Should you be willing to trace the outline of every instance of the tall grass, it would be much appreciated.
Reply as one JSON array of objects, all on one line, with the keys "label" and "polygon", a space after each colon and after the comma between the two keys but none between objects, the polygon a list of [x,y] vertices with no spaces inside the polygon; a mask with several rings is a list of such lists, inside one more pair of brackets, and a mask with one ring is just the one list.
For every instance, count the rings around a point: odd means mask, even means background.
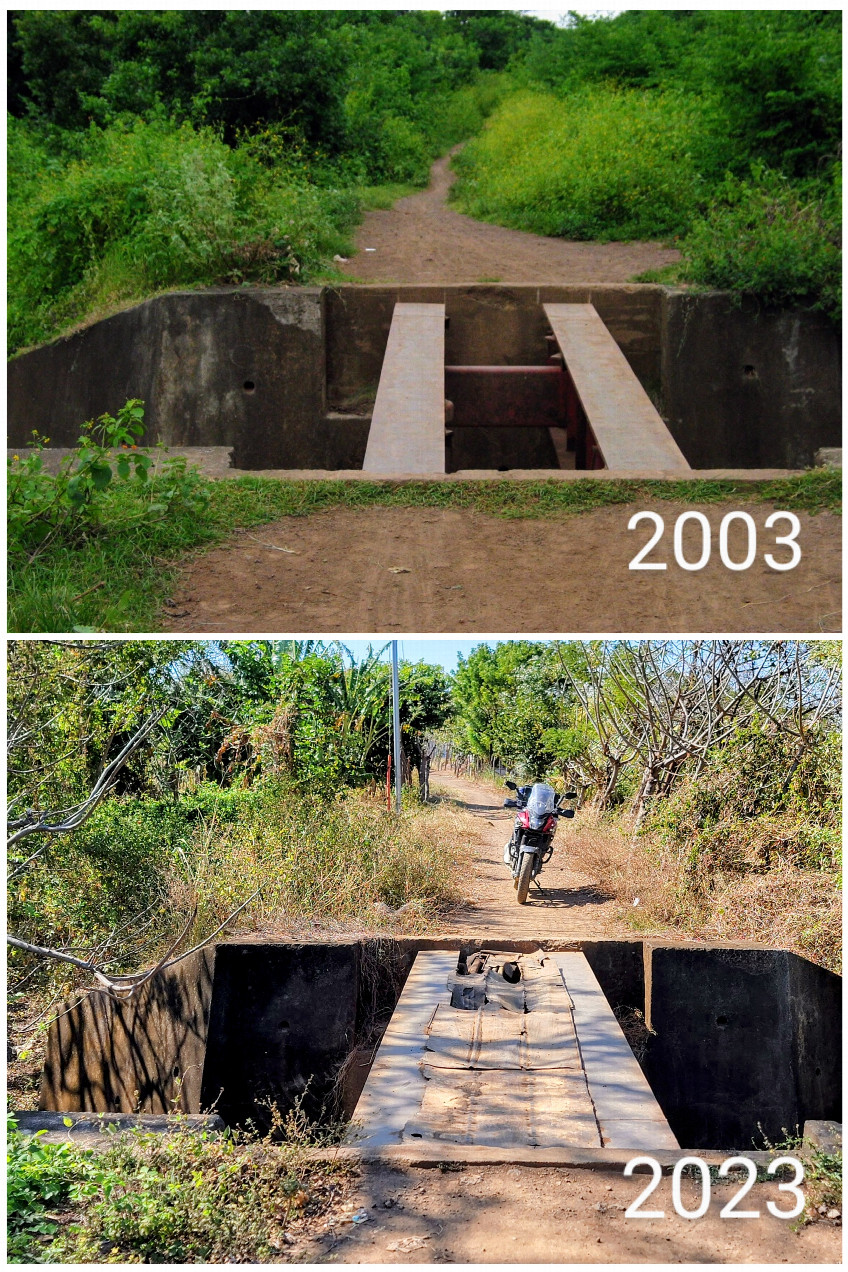
[{"label": "tall grass", "polygon": [[255,146],[229,147],[210,130],[158,120],[137,120],[68,139],[64,153],[42,144],[23,123],[11,120],[8,344],[12,350],[43,340],[85,317],[171,287],[213,283],[303,282],[345,248],[359,208],[352,191],[311,184],[296,164],[264,164]]},{"label": "tall grass", "polygon": [[648,93],[595,86],[566,96],[527,90],[507,98],[456,161],[460,179],[453,190],[457,208],[474,216],[541,234],[578,239],[604,240],[664,237],[685,231],[703,186],[693,153],[699,121],[698,100],[675,92]]},{"label": "tall grass", "polygon": [[[635,931],[666,932],[716,940],[746,940],[789,949],[836,972],[842,971],[841,874],[835,868],[806,869],[793,862],[791,852],[768,868],[740,870],[707,859],[696,873],[692,871],[691,843],[666,839],[651,830],[634,840],[629,827],[616,818],[585,810],[569,829],[564,846],[575,867],[590,876],[597,886],[620,903],[620,915]],[[737,824],[727,846],[728,852],[758,852],[778,842],[791,843],[799,831],[797,820],[785,815],[745,827]]]},{"label": "tall grass", "polygon": [[[74,836],[51,846],[9,893],[9,924],[25,941],[108,951],[112,967],[138,968],[161,952],[196,909],[192,940],[203,940],[259,889],[259,894],[237,920],[237,930],[283,931],[314,923],[397,931],[426,928],[441,912],[462,900],[469,875],[468,862],[473,833],[463,812],[438,805],[422,806],[411,795],[400,816],[387,812],[384,793],[342,788],[334,798],[318,797],[306,788],[270,776],[250,788],[223,790],[211,783],[173,800],[128,797],[105,801]],[[65,994],[71,987],[66,964],[42,966],[39,983]],[[27,956],[13,955],[13,980],[27,966]]]},{"label": "tall grass", "polygon": [[724,290],[739,298],[752,294],[767,304],[797,304],[820,309],[835,319],[841,315],[841,167],[825,166],[816,176],[800,182],[736,153],[734,174],[725,174],[721,165],[728,154],[716,100],[673,89],[622,89],[603,83],[560,94],[529,89],[504,97],[481,132],[455,160],[460,177],[452,192],[458,208],[471,215],[521,230],[576,240],[676,239],[682,252],[682,263],[640,277],[642,281],[681,281]]}]

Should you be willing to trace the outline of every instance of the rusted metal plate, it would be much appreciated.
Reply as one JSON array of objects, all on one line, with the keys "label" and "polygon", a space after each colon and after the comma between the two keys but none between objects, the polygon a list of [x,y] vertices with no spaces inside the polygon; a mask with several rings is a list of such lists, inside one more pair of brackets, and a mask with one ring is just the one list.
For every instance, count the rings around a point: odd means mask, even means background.
[{"label": "rusted metal plate", "polygon": [[425,1068],[426,1085],[420,1112],[404,1126],[404,1140],[432,1139],[461,1144],[500,1146],[506,1144],[544,1147],[565,1144],[577,1147],[601,1147],[601,1139],[584,1076],[581,1070],[533,1071],[480,1071]]},{"label": "rusted metal plate", "polygon": [[584,439],[585,459],[578,454],[577,467],[596,467],[598,457],[592,447],[593,439],[606,467],[619,470],[691,471],[688,463],[636,377],[624,355],[591,304],[545,304],[544,308],[589,427],[591,438]]},{"label": "rusted metal plate", "polygon": [[446,396],[454,405],[453,424],[457,427],[563,427],[565,422],[565,377],[561,367],[550,365],[533,366],[446,366],[445,371]]},{"label": "rusted metal plate", "polygon": [[444,304],[399,303],[395,306],[362,469],[370,473],[383,475],[445,472]]}]

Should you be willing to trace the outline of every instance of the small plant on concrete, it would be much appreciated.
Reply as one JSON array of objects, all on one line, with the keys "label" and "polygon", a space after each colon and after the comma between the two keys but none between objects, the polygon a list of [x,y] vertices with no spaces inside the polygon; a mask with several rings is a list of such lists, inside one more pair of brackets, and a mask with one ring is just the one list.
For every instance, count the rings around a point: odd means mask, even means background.
[{"label": "small plant on concrete", "polygon": [[[58,538],[68,547],[80,542],[104,523],[113,531],[120,524],[165,516],[174,500],[200,510],[208,498],[201,479],[183,458],[165,459],[155,479],[149,476],[155,457],[150,448],[139,449],[138,440],[144,433],[144,403],[137,399],[129,399],[114,417],[106,412],[95,421],[86,422],[76,448],[62,462],[54,475],[44,467],[44,451],[50,440],[34,432],[34,447],[24,459],[14,455],[9,462],[8,499],[8,521],[10,545],[28,554],[30,562]],[[117,485],[137,496],[134,504],[117,511],[109,497]]]}]

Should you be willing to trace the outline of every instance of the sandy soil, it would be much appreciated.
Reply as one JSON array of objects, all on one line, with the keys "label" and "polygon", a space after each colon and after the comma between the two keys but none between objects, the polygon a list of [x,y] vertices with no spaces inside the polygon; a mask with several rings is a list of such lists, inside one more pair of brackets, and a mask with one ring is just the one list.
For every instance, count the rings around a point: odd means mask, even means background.
[{"label": "sandy soil", "polygon": [[479,837],[474,850],[474,875],[469,890],[470,904],[449,922],[450,932],[482,938],[549,940],[633,934],[616,919],[618,904],[597,888],[594,880],[569,866],[567,847],[568,822],[558,828],[555,853],[540,877],[541,890],[532,884],[527,904],[517,905],[511,876],[503,861],[503,848],[511,832],[515,813],[503,808],[504,793],[481,783],[455,776],[450,769],[438,769],[431,774],[431,794],[459,802],[474,819]]},{"label": "sandy soil", "polygon": [[680,260],[680,252],[654,243],[584,243],[544,237],[479,222],[446,206],[446,195],[455,178],[447,155],[433,165],[429,189],[399,200],[392,209],[367,213],[356,237],[357,253],[348,268],[356,281],[368,283],[460,283],[492,282],[570,284],[623,282],[644,271]]},{"label": "sandy soil", "polygon": [[[468,1165],[459,1171],[365,1165],[348,1206],[361,1206],[369,1213],[369,1220],[357,1226],[331,1215],[324,1233],[296,1240],[286,1253],[295,1261],[353,1263],[764,1263],[838,1263],[841,1255],[840,1228],[822,1221],[794,1233],[791,1222],[772,1217],[765,1205],[767,1198],[788,1209],[787,1194],[778,1194],[776,1185],[756,1183],[743,1208],[760,1211],[760,1218],[733,1222],[718,1215],[734,1189],[714,1185],[712,1205],[703,1219],[689,1220],[677,1215],[672,1205],[670,1180],[664,1177],[646,1208],[665,1210],[665,1219],[626,1219],[624,1213],[649,1181],[643,1175],[637,1182],[617,1174],[574,1169]],[[700,1196],[690,1180],[682,1180],[681,1198],[686,1208],[695,1209]]]},{"label": "sandy soil", "polygon": [[[766,566],[762,556],[774,543],[774,532],[763,529],[772,506],[740,503],[702,506],[713,529],[713,557],[701,572],[685,572],[674,564],[671,541],[674,518],[687,507],[666,501],[653,505],[666,521],[665,538],[649,559],[667,561],[666,571],[630,571],[627,564],[650,537],[643,524],[629,533],[627,520],[644,505],[624,505],[554,518],[510,520],[460,509],[335,509],[235,533],[225,544],[190,559],[162,618],[161,630],[179,632],[309,633],[314,632],[648,633],[665,632],[832,632],[840,629],[841,520],[831,513],[800,514],[802,561],[792,572],[779,573]],[[731,507],[750,512],[758,529],[759,557],[746,572],[730,572],[719,560],[717,545],[720,520]],[[731,551],[738,559],[743,549],[731,539]]]}]

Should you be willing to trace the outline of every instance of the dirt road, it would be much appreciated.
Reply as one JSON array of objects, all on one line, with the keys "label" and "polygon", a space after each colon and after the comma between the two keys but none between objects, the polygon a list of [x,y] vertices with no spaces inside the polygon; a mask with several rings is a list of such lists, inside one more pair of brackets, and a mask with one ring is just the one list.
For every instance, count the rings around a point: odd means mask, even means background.
[{"label": "dirt road", "polygon": [[450,169],[450,155],[433,164],[429,189],[401,199],[389,210],[368,212],[356,236],[356,254],[349,267],[357,283],[465,283],[488,282],[568,284],[625,282],[637,274],[679,260],[680,252],[654,243],[584,243],[544,237],[479,222],[446,206],[447,193],[456,176]]},{"label": "dirt road", "polygon": [[450,924],[450,932],[483,938],[568,939],[631,934],[616,918],[617,904],[596,888],[595,881],[570,866],[567,847],[568,823],[564,822],[557,831],[557,847],[540,880],[542,890],[532,884],[527,904],[518,906],[510,872],[503,862],[504,845],[510,834],[515,813],[503,808],[503,794],[485,784],[457,777],[447,768],[431,774],[431,788],[433,795],[460,803],[478,824],[479,839],[475,849],[475,872],[469,888],[470,903]]},{"label": "dirt road", "polygon": [[[775,572],[762,559],[778,532],[764,529],[771,505],[739,502],[700,506],[711,525],[714,548],[709,563],[698,572],[684,571],[674,563],[671,544],[674,519],[689,507],[662,500],[653,505],[665,520],[665,538],[649,559],[667,561],[666,570],[630,571],[629,562],[650,537],[651,529],[627,532],[628,521],[647,501],[543,519],[508,519],[463,509],[397,508],[334,509],[237,532],[222,545],[189,560],[160,623],[162,630],[178,632],[499,632],[510,633],[799,632],[833,632],[840,624],[841,520],[832,513],[800,514],[802,562],[789,573]],[[752,514],[762,548],[750,569],[733,573],[722,564],[716,547],[720,520],[731,507]],[[730,549],[738,558],[745,553],[734,540]]]},{"label": "dirt road", "polygon": [[[788,1209],[786,1193],[779,1194],[775,1184],[755,1183],[744,1208],[760,1210],[760,1218],[736,1223],[718,1216],[736,1188],[725,1184],[714,1186],[712,1204],[701,1220],[686,1219],[674,1213],[669,1177],[663,1179],[647,1206],[666,1212],[663,1219],[627,1219],[624,1212],[648,1183],[644,1175],[636,1182],[617,1173],[590,1170],[468,1164],[462,1170],[365,1165],[345,1207],[347,1215],[362,1207],[370,1218],[359,1225],[332,1220],[323,1233],[301,1237],[290,1247],[286,1257],[297,1262],[371,1263],[568,1264],[599,1263],[773,1264],[839,1263],[841,1229],[824,1220],[795,1233],[792,1222],[773,1217],[766,1209],[766,1199]],[[689,1179],[682,1180],[682,1204],[694,1211],[700,1199],[700,1189]]]},{"label": "dirt road", "polygon": [[[791,1222],[771,1216],[766,1200],[788,1209],[787,1196],[773,1184],[756,1183],[745,1206],[759,1211],[760,1218],[734,1224],[718,1214],[735,1190],[726,1184],[714,1185],[709,1211],[697,1221],[675,1213],[668,1176],[650,1199],[650,1208],[664,1211],[664,1218],[629,1220],[624,1213],[648,1182],[624,1177],[621,1171],[483,1163],[444,1163],[442,1169],[364,1161],[346,1187],[343,1205],[314,1225],[293,1226],[287,1235],[289,1260],[299,1262],[436,1264],[440,1263],[497,1264],[836,1263],[841,1255],[840,1228],[826,1220],[795,1231]],[[449,924],[451,932],[485,937],[566,939],[570,937],[626,934],[614,913],[614,905],[595,889],[593,881],[568,867],[567,824],[559,829],[560,845],[542,877],[545,897],[532,888],[529,904],[519,908],[501,854],[514,815],[502,807],[502,795],[493,784],[456,777],[451,770],[437,770],[431,776],[433,795],[458,802],[480,826],[470,907]],[[701,1188],[685,1177],[680,1192],[684,1207],[696,1210]]]}]

